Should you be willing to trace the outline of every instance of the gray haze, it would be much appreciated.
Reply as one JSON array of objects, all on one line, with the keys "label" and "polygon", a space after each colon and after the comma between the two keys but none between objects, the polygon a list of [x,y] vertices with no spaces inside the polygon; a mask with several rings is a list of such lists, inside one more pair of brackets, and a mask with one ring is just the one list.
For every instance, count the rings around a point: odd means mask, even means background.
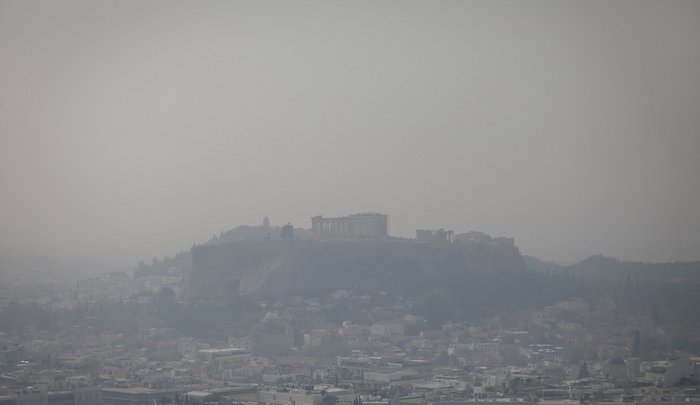
[{"label": "gray haze", "polygon": [[367,210],[390,214],[392,235],[411,236],[416,228],[449,228],[459,232],[472,229],[515,238],[523,253],[567,262],[599,253],[625,259],[655,261],[700,260],[700,1],[461,2],[344,2],[0,1],[0,255],[43,254],[133,260],[171,254],[232,226],[258,223],[268,214],[272,223],[310,227],[310,215],[344,215]]}]

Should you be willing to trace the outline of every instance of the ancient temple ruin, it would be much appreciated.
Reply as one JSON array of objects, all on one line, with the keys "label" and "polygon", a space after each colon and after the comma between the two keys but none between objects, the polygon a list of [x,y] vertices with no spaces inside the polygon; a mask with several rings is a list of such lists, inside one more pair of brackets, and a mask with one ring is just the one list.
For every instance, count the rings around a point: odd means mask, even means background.
[{"label": "ancient temple ruin", "polygon": [[369,239],[385,239],[388,235],[388,216],[383,214],[373,213],[363,213],[343,217],[331,218],[325,218],[322,216],[316,216],[311,218],[312,226],[312,235],[314,239],[321,240],[346,240]]}]

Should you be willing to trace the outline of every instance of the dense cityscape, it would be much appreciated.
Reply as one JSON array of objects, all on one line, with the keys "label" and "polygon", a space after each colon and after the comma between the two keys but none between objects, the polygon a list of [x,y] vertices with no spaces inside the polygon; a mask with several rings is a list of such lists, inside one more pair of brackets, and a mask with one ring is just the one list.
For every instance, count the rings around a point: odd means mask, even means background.
[{"label": "dense cityscape", "polygon": [[[384,214],[366,214],[330,219],[314,216],[312,229],[271,226],[267,218],[258,226],[238,227],[176,256],[141,264],[132,274],[117,271],[68,281],[30,280],[27,271],[2,274],[0,313],[0,405],[30,404],[83,405],[194,403],[284,405],[332,405],[337,404],[446,405],[515,402],[557,405],[592,403],[700,403],[698,335],[691,331],[671,333],[680,326],[663,320],[658,308],[632,312],[619,296],[589,294],[583,289],[568,295],[552,295],[544,301],[524,301],[506,309],[485,310],[475,304],[456,307],[447,319],[442,308],[430,306],[441,297],[401,292],[399,279],[367,286],[362,279],[364,272],[404,265],[401,256],[413,250],[421,257],[420,271],[449,272],[445,259],[458,252],[464,272],[475,280],[484,272],[502,277],[539,277],[540,286],[527,294],[546,296],[547,279],[583,281],[560,269],[519,255],[512,239],[491,237],[477,232],[458,234],[444,230],[417,230],[415,239],[388,237]],[[316,262],[329,274],[351,272],[330,284],[323,282],[310,290],[280,289],[276,282],[297,265]],[[374,257],[363,250],[361,262],[346,259],[354,268],[333,269],[331,263],[352,249],[372,249]],[[291,251],[292,266],[276,255],[277,250]],[[302,270],[294,276],[319,278]],[[307,287],[317,282],[310,278],[299,285]],[[386,250],[393,259],[377,256]],[[341,256],[322,256],[334,251]]]},{"label": "dense cityscape", "polygon": [[0,405],[700,405],[700,0],[381,0],[252,0],[0,0]]}]

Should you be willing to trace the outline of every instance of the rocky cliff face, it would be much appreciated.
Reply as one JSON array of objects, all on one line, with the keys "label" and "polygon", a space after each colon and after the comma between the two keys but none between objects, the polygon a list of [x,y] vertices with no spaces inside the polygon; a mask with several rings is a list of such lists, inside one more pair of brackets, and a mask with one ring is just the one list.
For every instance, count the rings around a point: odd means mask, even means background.
[{"label": "rocky cliff face", "polygon": [[186,300],[216,302],[235,294],[255,296],[262,298],[299,295],[308,296],[322,296],[333,290],[351,288],[392,290],[405,294],[441,283],[449,283],[451,279],[462,280],[468,274],[503,274],[526,271],[526,265],[518,249],[511,243],[502,243],[496,240],[435,244],[401,240],[375,241],[346,241],[324,242],[305,240],[284,241],[279,240],[233,242],[214,246],[198,246],[193,248],[193,264],[184,290]]}]

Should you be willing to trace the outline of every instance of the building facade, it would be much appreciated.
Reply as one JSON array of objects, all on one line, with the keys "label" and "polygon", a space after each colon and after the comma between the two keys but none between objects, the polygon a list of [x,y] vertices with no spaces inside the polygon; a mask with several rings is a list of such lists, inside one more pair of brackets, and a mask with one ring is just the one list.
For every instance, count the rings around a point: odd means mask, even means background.
[{"label": "building facade", "polygon": [[325,218],[321,216],[311,217],[313,238],[317,240],[348,240],[371,239],[385,239],[388,235],[388,216],[383,214],[371,213],[363,213],[343,217],[331,218]]}]

